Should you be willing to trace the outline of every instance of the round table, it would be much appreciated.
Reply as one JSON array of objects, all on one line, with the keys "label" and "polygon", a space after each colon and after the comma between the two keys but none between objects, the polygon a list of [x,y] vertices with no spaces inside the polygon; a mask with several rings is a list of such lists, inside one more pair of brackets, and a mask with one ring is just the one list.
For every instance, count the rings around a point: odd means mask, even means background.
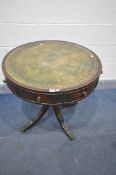
[{"label": "round table", "polygon": [[5,77],[4,81],[12,92],[21,98],[34,103],[43,104],[43,105],[38,114],[21,129],[24,132],[32,126],[38,121],[40,120],[47,110],[49,106],[52,106],[58,120],[61,126],[69,138],[72,140],[74,139],[74,136],[67,124],[64,120],[60,110],[59,104],[63,104],[64,105],[74,103],[88,96],[95,88],[98,82],[100,74],[102,73],[102,66],[100,61],[97,55],[90,50],[80,45],[73,43],[64,41],[52,40],[45,40],[41,41],[33,42],[24,44],[12,50],[7,54],[3,60],[2,65],[2,69]]}]

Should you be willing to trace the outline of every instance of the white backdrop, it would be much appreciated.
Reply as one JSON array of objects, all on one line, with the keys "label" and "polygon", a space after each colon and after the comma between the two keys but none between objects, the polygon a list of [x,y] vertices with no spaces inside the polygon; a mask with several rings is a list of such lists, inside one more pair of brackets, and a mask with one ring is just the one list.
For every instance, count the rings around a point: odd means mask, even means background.
[{"label": "white backdrop", "polygon": [[[8,51],[17,46],[24,43],[38,40],[49,39],[53,39],[64,40],[78,43],[87,47],[95,52],[100,58],[102,62],[103,66],[103,74],[100,79],[116,79],[116,61],[115,57],[116,45],[116,0],[0,0],[0,65],[4,56]],[[3,77],[2,71],[0,66],[0,84],[2,83]]]}]

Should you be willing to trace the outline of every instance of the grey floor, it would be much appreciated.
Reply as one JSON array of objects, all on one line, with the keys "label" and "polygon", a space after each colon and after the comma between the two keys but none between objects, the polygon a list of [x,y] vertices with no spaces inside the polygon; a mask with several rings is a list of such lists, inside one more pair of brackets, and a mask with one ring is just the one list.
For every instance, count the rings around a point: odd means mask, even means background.
[{"label": "grey floor", "polygon": [[109,89],[97,89],[87,98],[81,101],[76,105],[67,108],[61,107],[61,109],[65,119],[68,123],[72,129],[75,135],[76,139],[75,141],[69,141],[63,132],[58,123],[52,110],[53,109],[49,109],[47,113],[41,121],[34,127],[25,133],[24,134],[20,132],[20,127],[32,117],[38,110],[40,106],[23,101],[11,94],[1,94],[0,97],[0,175],[116,175],[116,88],[111,88]]}]

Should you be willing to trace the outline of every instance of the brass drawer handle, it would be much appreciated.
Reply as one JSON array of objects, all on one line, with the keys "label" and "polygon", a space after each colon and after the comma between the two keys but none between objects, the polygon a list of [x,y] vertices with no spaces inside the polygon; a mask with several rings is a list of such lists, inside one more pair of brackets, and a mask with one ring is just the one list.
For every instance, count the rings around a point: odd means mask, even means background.
[{"label": "brass drawer handle", "polygon": [[88,92],[84,91],[81,93],[86,97],[87,97],[87,93]]},{"label": "brass drawer handle", "polygon": [[41,103],[40,102],[41,97],[39,95],[37,98],[37,102]]}]

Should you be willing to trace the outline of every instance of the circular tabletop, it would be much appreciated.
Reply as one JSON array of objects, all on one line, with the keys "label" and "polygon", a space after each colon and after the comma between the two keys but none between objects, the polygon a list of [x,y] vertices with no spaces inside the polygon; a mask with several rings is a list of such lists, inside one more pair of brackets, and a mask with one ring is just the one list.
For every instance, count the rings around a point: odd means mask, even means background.
[{"label": "circular tabletop", "polygon": [[2,68],[3,66],[3,71],[8,78],[15,83],[20,86],[34,90],[53,91],[58,91],[77,87],[81,87],[90,83],[100,75],[101,71],[101,63],[97,55],[88,49],[84,47],[74,43],[64,41],[50,40],[45,40],[43,41],[39,41],[25,44],[18,47],[9,52],[5,57],[3,61]]}]

